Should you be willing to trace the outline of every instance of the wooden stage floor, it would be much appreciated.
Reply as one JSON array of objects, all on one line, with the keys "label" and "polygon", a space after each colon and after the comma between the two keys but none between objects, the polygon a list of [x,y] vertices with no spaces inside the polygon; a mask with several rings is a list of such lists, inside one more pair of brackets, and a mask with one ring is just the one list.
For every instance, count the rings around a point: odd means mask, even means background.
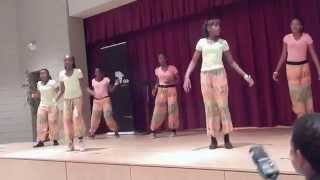
[{"label": "wooden stage floor", "polygon": [[[231,180],[235,179],[240,180],[262,179],[259,176],[248,152],[250,147],[254,144],[260,144],[264,145],[271,158],[275,161],[281,172],[280,180],[302,180],[303,178],[295,173],[289,159],[289,143],[291,128],[267,128],[265,129],[243,129],[235,131],[232,135],[231,140],[236,147],[231,150],[221,148],[214,150],[208,150],[208,139],[202,130],[179,132],[177,137],[169,137],[169,133],[164,133],[160,134],[160,138],[154,139],[147,135],[124,135],[118,139],[111,136],[102,136],[95,139],[86,141],[86,147],[88,148],[86,152],[65,152],[65,146],[59,146],[55,147],[49,146],[37,149],[32,149],[32,143],[20,143],[0,145],[0,179],[7,180],[29,179],[36,180],[50,179],[59,180],[98,180],[102,179],[113,180],[185,180],[193,179],[207,180]],[[222,137],[219,137],[220,144],[223,145]]]}]

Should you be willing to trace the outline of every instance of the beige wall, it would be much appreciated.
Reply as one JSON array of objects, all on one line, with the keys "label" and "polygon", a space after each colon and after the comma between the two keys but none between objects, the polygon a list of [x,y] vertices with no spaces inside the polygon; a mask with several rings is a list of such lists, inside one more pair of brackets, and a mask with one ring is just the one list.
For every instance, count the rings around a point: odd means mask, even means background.
[{"label": "beige wall", "polygon": [[[45,67],[49,69],[54,79],[58,79],[58,74],[63,68],[63,58],[65,54],[72,53],[76,58],[76,63],[78,67],[82,69],[87,83],[87,66],[86,61],[84,33],[82,21],[81,19],[71,18],[68,17],[67,4],[66,0],[27,0],[29,1],[19,0],[18,7],[18,19],[19,31],[20,59],[23,60],[23,67],[25,70],[32,71],[39,70],[40,68]],[[36,41],[38,49],[34,52],[29,51],[26,47],[26,44],[31,41]],[[88,122],[90,112],[88,96],[85,96],[85,118]]]},{"label": "beige wall", "polygon": [[[68,33],[68,28],[66,3],[65,0],[26,0],[18,0],[17,6],[18,8],[18,21],[19,43],[20,57],[24,70],[34,71],[46,67],[49,69],[54,79],[57,79],[58,73],[63,67],[63,56],[70,52]],[[38,47],[36,51],[32,52],[25,47],[31,41],[36,41]]]},{"label": "beige wall", "polygon": [[17,7],[17,0],[1,0],[0,3],[0,57],[0,106],[0,143],[18,141],[32,140],[32,130],[30,116],[26,99],[26,94],[25,89],[20,86],[24,83],[24,72],[19,59],[18,44]]},{"label": "beige wall", "polygon": [[[2,99],[0,103],[0,143],[20,141],[32,141],[32,132],[30,110],[26,102],[26,90],[20,87],[24,82],[24,71],[36,71],[44,67],[49,69],[54,79],[58,79],[58,72],[63,69],[63,59],[64,55],[71,52],[75,55],[77,66],[82,69],[86,77],[87,73],[86,56],[84,42],[84,33],[82,20],[78,19],[69,18],[67,12],[67,5],[66,0],[0,0],[0,20],[1,24],[0,31],[0,58],[1,62],[0,71],[0,98]],[[86,95],[85,102],[85,117],[88,122],[90,113],[89,104],[89,100]],[[26,46],[30,41],[36,41],[37,47],[36,51],[29,51]]]},{"label": "beige wall", "polygon": [[[77,65],[77,66],[81,68],[84,73],[84,76],[85,82],[89,83],[88,78],[87,59],[86,54],[85,39],[85,35],[83,21],[82,19],[78,18],[69,17],[68,21],[69,27],[69,34],[70,52],[76,57]],[[89,127],[90,117],[90,109],[91,109],[89,96],[87,92],[84,95],[84,113],[86,121],[87,127]]]},{"label": "beige wall", "polygon": [[91,16],[98,14],[117,7],[127,4],[137,0],[68,0],[69,8],[69,12],[70,16],[77,17],[85,18]]}]

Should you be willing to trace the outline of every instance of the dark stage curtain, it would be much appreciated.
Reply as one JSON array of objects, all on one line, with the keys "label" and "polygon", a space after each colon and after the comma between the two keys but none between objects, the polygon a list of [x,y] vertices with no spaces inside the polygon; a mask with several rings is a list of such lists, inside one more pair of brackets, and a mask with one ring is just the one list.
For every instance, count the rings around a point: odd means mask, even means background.
[{"label": "dark stage curtain", "polygon": [[99,42],[103,42],[108,39],[118,35],[138,31],[152,27],[163,25],[172,21],[191,16],[201,15],[202,14],[212,10],[212,8],[225,6],[244,0],[137,0],[137,2],[132,3],[114,10],[91,17],[85,20],[87,43],[92,44]]},{"label": "dark stage curtain", "polygon": [[[109,44],[128,40],[130,65],[133,76],[133,83],[137,84],[154,80],[154,69],[157,65],[157,53],[162,52],[168,55],[170,63],[174,65],[179,69],[181,77],[183,77],[193,53],[195,45],[202,35],[201,27],[204,20],[215,15],[222,16],[223,37],[229,42],[232,52],[237,61],[244,70],[251,74],[256,82],[255,88],[248,88],[246,83],[232,70],[226,65],[228,74],[230,93],[229,100],[233,122],[236,127],[269,127],[279,125],[291,125],[294,118],[291,107],[284,67],[281,72],[280,82],[276,83],[272,81],[272,73],[278,61],[281,50],[283,36],[289,32],[289,22],[292,17],[299,16],[305,20],[305,30],[313,37],[315,46],[319,55],[320,30],[320,0],[314,0],[176,0],[138,0],[138,1],[123,7],[86,19],[85,22],[88,62],[91,76],[93,67],[103,60],[100,56],[100,47]],[[192,76],[193,88],[191,94],[185,94],[179,86],[179,89],[182,129],[187,129],[205,127],[205,118],[199,80],[199,66]],[[133,85],[134,114],[137,129],[146,129],[151,115],[146,113],[146,109],[151,111],[153,108],[147,100],[145,91],[139,85]],[[320,110],[319,83],[313,63],[311,63],[313,75],[313,89],[316,111]]]}]

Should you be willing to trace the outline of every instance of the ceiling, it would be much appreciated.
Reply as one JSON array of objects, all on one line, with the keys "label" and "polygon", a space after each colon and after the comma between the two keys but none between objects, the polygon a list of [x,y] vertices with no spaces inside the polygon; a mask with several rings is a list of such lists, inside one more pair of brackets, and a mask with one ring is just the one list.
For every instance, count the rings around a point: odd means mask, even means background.
[{"label": "ceiling", "polygon": [[119,7],[132,2],[137,1],[135,0],[68,0],[69,11],[69,15],[73,17],[85,18],[96,15],[97,14],[108,11],[115,8]]}]

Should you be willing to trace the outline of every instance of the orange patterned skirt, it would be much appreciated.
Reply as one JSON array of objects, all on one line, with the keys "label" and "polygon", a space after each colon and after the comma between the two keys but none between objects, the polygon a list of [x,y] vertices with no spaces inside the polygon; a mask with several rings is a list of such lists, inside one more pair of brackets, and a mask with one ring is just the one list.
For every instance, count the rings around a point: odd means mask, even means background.
[{"label": "orange patterned skirt", "polygon": [[169,128],[174,130],[179,128],[179,109],[177,97],[177,92],[176,87],[171,87],[165,88],[159,87],[155,102],[155,106],[152,119],[151,126],[151,130],[154,131],[161,127],[161,126],[166,119],[168,119],[168,124]]},{"label": "orange patterned skirt", "polygon": [[300,65],[291,65],[287,64],[286,67],[288,83],[291,101],[292,103],[292,108],[294,112],[295,113],[296,113],[298,117],[300,117],[306,113],[312,112],[314,111],[311,84],[311,77],[310,68],[308,63]]},{"label": "orange patterned skirt", "polygon": [[231,117],[228,104],[228,85],[227,76],[224,68],[216,70],[201,72],[201,88],[205,109],[206,118],[207,136],[215,136],[216,131],[221,131],[225,134],[232,132],[233,128]]}]

